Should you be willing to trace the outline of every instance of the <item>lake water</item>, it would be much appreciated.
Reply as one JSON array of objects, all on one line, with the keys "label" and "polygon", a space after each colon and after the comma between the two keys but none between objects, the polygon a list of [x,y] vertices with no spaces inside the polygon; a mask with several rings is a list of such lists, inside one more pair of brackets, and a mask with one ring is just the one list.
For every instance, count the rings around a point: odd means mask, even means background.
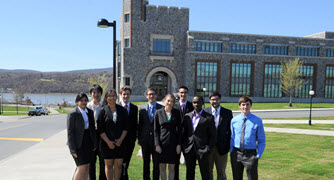
[{"label": "lake water", "polygon": [[[27,96],[28,97],[29,97],[34,104],[60,104],[64,102],[64,101],[68,104],[74,105],[75,103],[75,99],[77,94],[73,93],[53,93],[41,94],[37,94],[25,93],[24,95],[23,102]],[[12,93],[3,93],[3,102],[15,102],[14,98],[16,94]]]}]

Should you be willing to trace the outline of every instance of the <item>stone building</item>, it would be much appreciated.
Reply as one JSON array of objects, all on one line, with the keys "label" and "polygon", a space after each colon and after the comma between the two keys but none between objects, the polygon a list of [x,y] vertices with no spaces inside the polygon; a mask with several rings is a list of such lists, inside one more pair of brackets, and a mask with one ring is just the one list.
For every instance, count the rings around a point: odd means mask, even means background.
[{"label": "stone building", "polygon": [[144,98],[144,92],[149,86],[157,89],[159,99],[169,92],[176,93],[179,86],[186,85],[189,89],[190,96],[197,94],[206,96],[212,91],[219,91],[226,101],[233,101],[242,95],[248,95],[259,101],[286,101],[279,82],[280,76],[281,62],[299,57],[304,64],[301,70],[306,83],[301,90],[295,93],[295,101],[309,101],[308,91],[312,89],[316,92],[315,101],[334,102],[334,32],[324,32],[302,37],[277,36],[195,31],[189,30],[189,8],[184,8],[149,5],[148,0],[124,0],[121,18],[121,36],[118,45],[118,51],[116,71],[117,77],[117,89],[125,85],[133,87],[133,97],[137,99]]}]

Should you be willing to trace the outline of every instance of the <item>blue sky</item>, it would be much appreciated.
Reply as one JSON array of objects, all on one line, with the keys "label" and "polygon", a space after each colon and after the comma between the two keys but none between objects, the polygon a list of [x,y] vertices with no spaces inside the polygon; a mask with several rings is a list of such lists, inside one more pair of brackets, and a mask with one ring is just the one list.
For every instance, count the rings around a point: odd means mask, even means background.
[{"label": "blue sky", "polygon": [[[63,71],[96,68],[112,67],[112,28],[101,29],[96,26],[98,19],[104,18],[117,21],[117,39],[119,39],[120,15],[122,7],[122,0],[9,0],[0,2],[0,69],[31,69],[45,72],[52,71]],[[333,14],[334,0],[306,0],[302,1],[296,0],[281,0],[277,1],[261,0],[210,0],[206,1],[200,0],[151,0],[148,4],[184,7],[190,8],[190,30],[255,34],[291,36],[304,36],[325,31],[334,31]]]}]

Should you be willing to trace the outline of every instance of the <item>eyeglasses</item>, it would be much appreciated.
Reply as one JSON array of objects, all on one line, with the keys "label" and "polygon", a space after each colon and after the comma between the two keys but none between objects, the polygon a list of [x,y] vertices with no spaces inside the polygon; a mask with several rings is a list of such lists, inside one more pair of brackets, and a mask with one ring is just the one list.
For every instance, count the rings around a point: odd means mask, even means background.
[{"label": "eyeglasses", "polygon": [[157,95],[155,93],[151,93],[146,95],[151,96]]}]

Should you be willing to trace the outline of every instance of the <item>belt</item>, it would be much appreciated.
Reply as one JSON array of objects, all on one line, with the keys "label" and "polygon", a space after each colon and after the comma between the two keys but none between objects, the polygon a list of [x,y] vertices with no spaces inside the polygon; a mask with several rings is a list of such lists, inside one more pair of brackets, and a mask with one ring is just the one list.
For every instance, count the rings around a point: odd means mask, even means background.
[{"label": "belt", "polygon": [[245,153],[251,153],[256,152],[256,149],[244,149],[243,151],[238,148],[235,147],[233,148],[240,152]]}]

